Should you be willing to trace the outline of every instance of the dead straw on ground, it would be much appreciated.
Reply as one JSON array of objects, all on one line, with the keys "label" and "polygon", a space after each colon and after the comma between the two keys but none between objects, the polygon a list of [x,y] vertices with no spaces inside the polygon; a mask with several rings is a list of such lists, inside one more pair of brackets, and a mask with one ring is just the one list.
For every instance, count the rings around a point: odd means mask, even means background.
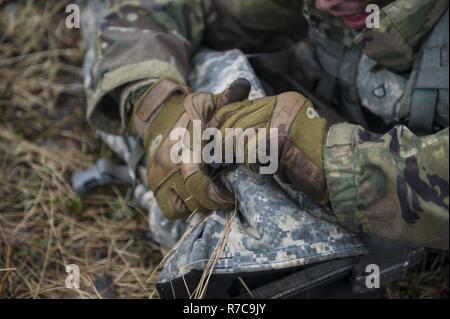
[{"label": "dead straw on ground", "polygon": [[[93,131],[85,122],[85,100],[82,82],[82,61],[84,49],[78,33],[65,27],[65,1],[19,1],[3,3],[0,7],[0,298],[148,298],[154,290],[154,283],[146,280],[162,257],[159,249],[144,239],[147,227],[146,214],[127,201],[124,190],[111,187],[97,190],[87,196],[79,197],[71,189],[70,178],[73,172],[90,166],[106,151]],[[66,289],[66,265],[76,264],[80,267],[81,277],[80,289]]]}]

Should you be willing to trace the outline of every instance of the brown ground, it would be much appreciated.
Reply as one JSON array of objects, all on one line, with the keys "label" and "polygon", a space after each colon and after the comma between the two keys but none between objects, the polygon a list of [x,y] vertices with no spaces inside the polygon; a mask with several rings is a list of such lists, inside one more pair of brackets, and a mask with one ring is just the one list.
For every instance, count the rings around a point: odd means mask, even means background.
[{"label": "brown ground", "polygon": [[[83,48],[77,32],[66,29],[64,22],[65,1],[0,1],[0,298],[52,298],[71,297],[94,298],[147,298],[153,295],[154,287],[150,275],[161,259],[160,251],[145,239],[146,215],[129,201],[125,190],[112,187],[100,189],[85,197],[79,198],[70,188],[70,176],[75,171],[89,167],[100,156],[108,152],[84,120],[85,107],[81,73]],[[407,279],[388,287],[385,296],[393,298],[448,298],[448,253],[430,252],[427,260],[412,270]],[[82,277],[80,290],[65,289],[65,265],[73,263],[80,266]]]}]

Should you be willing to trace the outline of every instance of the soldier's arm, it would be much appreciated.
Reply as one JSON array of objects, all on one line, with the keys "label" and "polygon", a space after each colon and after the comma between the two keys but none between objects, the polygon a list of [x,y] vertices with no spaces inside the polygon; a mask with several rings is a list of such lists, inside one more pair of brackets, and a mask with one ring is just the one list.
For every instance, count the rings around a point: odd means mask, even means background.
[{"label": "soldier's arm", "polygon": [[[238,1],[234,0],[166,0],[164,1],[116,1],[102,20],[96,37],[94,64],[90,71],[92,80],[88,92],[88,119],[95,126],[107,132],[116,132],[124,126],[124,118],[129,111],[126,106],[128,102],[123,100],[130,98],[132,103],[134,93],[139,94],[139,88],[161,77],[169,77],[184,83],[189,67],[190,56],[202,45],[217,49],[239,48],[246,50],[263,43],[270,36],[289,32],[298,34],[303,23],[299,12],[300,8],[299,1],[261,0]],[[290,2],[290,7],[285,5]]]},{"label": "soldier's arm", "polygon": [[103,17],[97,31],[94,44],[94,62],[89,70],[92,79],[88,91],[88,119],[93,126],[109,133],[117,133],[124,129],[127,116],[131,111],[128,107],[128,93],[138,95],[139,90],[161,77],[168,77],[184,82],[188,67],[189,52],[202,41],[204,26],[204,9],[200,4],[194,5],[187,5],[195,1],[179,1],[164,5],[161,1],[116,1],[109,5],[107,13]]},{"label": "soldier's arm", "polygon": [[326,176],[331,203],[340,221],[350,229],[378,235],[389,239],[402,240],[428,247],[448,250],[449,238],[449,134],[448,128],[433,135],[421,137],[414,135],[406,126],[398,126],[383,135],[372,134],[361,127],[349,124],[339,124],[331,127],[327,137],[324,154]]}]

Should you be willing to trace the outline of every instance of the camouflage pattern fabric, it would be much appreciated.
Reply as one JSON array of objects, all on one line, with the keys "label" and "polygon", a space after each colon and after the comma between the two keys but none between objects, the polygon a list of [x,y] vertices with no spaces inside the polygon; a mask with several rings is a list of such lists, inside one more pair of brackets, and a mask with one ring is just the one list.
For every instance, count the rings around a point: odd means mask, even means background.
[{"label": "camouflage pattern fabric", "polygon": [[[214,49],[248,48],[264,42],[268,37],[267,32],[272,35],[283,33],[299,34],[298,30],[306,30],[306,25],[301,16],[301,2],[273,0],[269,1],[254,0],[243,2],[223,0],[187,0],[175,1],[159,0],[137,1],[111,1],[99,25],[99,30],[93,44],[91,65],[89,70],[88,105],[88,120],[95,126],[108,133],[118,133],[121,129],[120,91],[124,85],[146,79],[168,77],[184,82],[188,74],[190,56],[205,44]],[[270,17],[271,24],[260,23]],[[292,11],[293,6],[296,10]]]},{"label": "camouflage pattern fabric", "polygon": [[384,135],[373,134],[359,126],[344,124],[331,127],[325,150],[325,165],[329,190],[334,211],[341,223],[356,231],[362,231],[369,234],[377,234],[391,240],[402,240],[430,247],[448,250],[449,244],[449,161],[449,133],[448,128],[434,135],[419,138],[404,126],[397,126]]},{"label": "camouflage pattern fabric", "polygon": [[[88,119],[95,126],[106,132],[118,132],[125,121],[120,96],[123,88],[138,81],[168,76],[184,81],[188,75],[190,59],[202,44],[217,50],[240,48],[245,52],[263,48],[265,43],[276,36],[285,36],[293,39],[305,30],[305,21],[302,17],[301,1],[277,0],[268,1],[256,0],[243,1],[231,0],[180,0],[176,1],[116,1],[102,22],[94,42],[88,76]],[[448,130],[425,137],[417,137],[402,126],[396,126],[387,134],[377,137],[366,129],[349,124],[341,124],[331,128],[325,152],[326,171],[332,206],[340,220],[351,228],[441,249],[448,249],[448,226],[448,208]],[[355,36],[337,27],[340,22],[314,10],[311,0],[305,1],[304,10],[312,31],[323,36],[316,38],[318,47],[322,38],[346,45],[351,49],[357,47],[378,64],[394,72],[407,72],[418,56],[423,39],[448,7],[448,0],[396,0],[382,9],[380,29],[365,30]],[[356,73],[349,83],[349,89],[341,92],[341,100],[358,101]],[[355,104],[353,112],[361,114],[360,105]],[[391,144],[398,145],[399,152],[394,152]],[[383,225],[397,225],[386,230]],[[326,30],[335,30],[336,36]]]},{"label": "camouflage pattern fabric", "polygon": [[[305,0],[305,14],[313,30],[315,36],[321,36],[343,44],[348,47],[356,45],[362,50],[364,54],[386,67],[394,71],[407,71],[412,65],[418,45],[429,32],[448,7],[448,1],[438,0],[397,0],[381,8],[380,17],[380,28],[366,29],[355,35],[354,31],[347,29],[341,20],[328,14],[315,9],[314,0]],[[367,3],[376,3],[376,1],[367,1]]]},{"label": "camouflage pattern fabric", "polygon": [[197,92],[210,92],[216,94],[224,91],[235,80],[242,78],[247,79],[250,83],[252,88],[248,99],[256,99],[266,96],[262,85],[254,73],[252,68],[243,52],[237,49],[219,52],[207,49],[201,49],[192,60],[192,66],[188,78],[189,85]]},{"label": "camouflage pattern fabric", "polygon": [[[357,34],[346,29],[341,21],[315,9],[313,0],[272,0],[268,1],[254,0],[245,1],[229,0],[184,0],[176,1],[160,0],[158,1],[112,1],[107,14],[103,18],[97,35],[90,51],[91,61],[89,65],[88,88],[88,119],[95,126],[106,132],[120,132],[124,112],[121,105],[119,96],[123,86],[139,81],[166,76],[184,81],[188,75],[190,59],[200,46],[204,45],[217,50],[237,48],[247,51],[264,50],[264,43],[277,36],[283,36],[294,39],[291,33],[304,34],[307,28],[303,13],[310,26],[310,37],[318,47],[330,47],[334,51],[342,51],[329,42],[341,43],[348,47],[360,47],[364,54],[392,71],[404,71],[410,68],[422,41],[448,6],[448,2],[440,0],[397,0],[381,9],[381,29],[369,29]],[[351,100],[357,104],[358,97],[350,96],[341,98],[341,103]],[[352,88],[345,89],[344,95],[354,95]],[[325,71],[330,72],[328,65],[322,63]],[[355,58],[353,54],[347,58]],[[352,111],[357,113],[357,107]]]},{"label": "camouflage pattern fabric", "polygon": [[397,0],[383,8],[381,12],[380,23],[380,28],[376,28],[364,31],[355,38],[355,44],[359,46],[365,54],[375,60],[382,65],[394,71],[404,71],[409,69],[414,61],[417,47],[447,9],[449,4],[448,1],[438,0]]},{"label": "camouflage pattern fabric", "polygon": [[[213,268],[213,274],[249,272],[283,269],[351,256],[357,256],[367,253],[366,247],[356,235],[348,232],[338,225],[330,223],[336,221],[332,212],[320,206],[302,194],[292,189],[289,185],[281,184],[284,192],[270,179],[254,174],[242,166],[226,176],[225,180],[235,190],[241,204],[239,212],[215,212],[207,216],[196,214],[188,223],[182,220],[171,221],[166,219],[160,210],[152,193],[146,186],[137,180],[138,185],[135,189],[134,196],[138,203],[149,212],[149,225],[152,239],[159,243],[163,249],[172,252],[160,275],[159,282],[166,282],[180,277],[193,270],[203,271],[220,241],[225,237],[225,246]],[[128,147],[124,137],[104,134],[100,137],[123,159],[129,158],[131,151]],[[226,230],[227,224],[231,225],[231,230]]]},{"label": "camouflage pattern fabric", "polygon": [[407,107],[403,107],[402,103],[405,91],[408,81],[405,77],[400,74],[391,71],[387,69],[382,69],[377,72],[372,72],[373,69],[377,67],[377,62],[365,55],[363,55],[358,66],[357,85],[361,106],[375,114],[381,118],[385,125],[391,125],[397,123],[407,115]]},{"label": "camouflage pattern fabric", "polygon": [[[248,171],[243,165],[226,175],[226,179],[231,185],[240,201],[239,218],[232,212],[216,212],[207,216],[197,216],[195,227],[188,228],[186,235],[169,257],[165,266],[160,275],[159,282],[166,282],[181,277],[193,270],[205,270],[207,263],[219,251],[217,260],[213,268],[213,274],[252,272],[290,268],[340,258],[366,254],[366,249],[356,236],[349,233],[342,228],[312,216],[309,212],[324,210],[320,206],[305,198],[300,206],[288,197],[283,191],[267,178]],[[217,248],[223,245],[223,249]]]}]

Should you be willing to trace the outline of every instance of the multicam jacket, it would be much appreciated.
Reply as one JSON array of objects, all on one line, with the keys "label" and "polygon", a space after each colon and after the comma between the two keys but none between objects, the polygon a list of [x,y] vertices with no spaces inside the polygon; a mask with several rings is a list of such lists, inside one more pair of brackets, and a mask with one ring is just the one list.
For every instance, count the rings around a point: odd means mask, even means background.
[{"label": "multicam jacket", "polygon": [[[403,240],[429,247],[448,249],[449,162],[448,147],[448,29],[445,36],[446,44],[439,47],[431,45],[426,55],[424,50],[434,27],[443,20],[448,8],[448,0],[397,0],[382,8],[380,28],[367,30],[355,34],[345,28],[339,20],[314,9],[313,1],[285,0],[251,0],[245,1],[223,0],[144,0],[138,1],[111,1],[110,11],[103,19],[95,41],[94,60],[87,85],[88,93],[88,119],[95,126],[105,132],[119,132],[126,124],[129,107],[137,88],[155,79],[168,76],[185,82],[188,74],[190,58],[202,45],[218,50],[238,48],[251,55],[258,52],[271,51],[280,43],[301,41],[312,52],[310,60],[325,79],[332,79],[331,84],[325,85],[326,90],[312,92],[346,117],[348,121],[330,126],[325,146],[325,169],[332,207],[341,223],[353,230],[380,235],[388,239]],[[423,127],[413,128],[411,114],[418,100],[412,98],[417,89],[429,89],[430,83],[420,86],[421,67],[434,61],[423,57],[437,52],[437,70],[446,72],[446,84],[431,84],[437,90],[433,100],[422,98],[419,110],[424,116],[431,113],[431,121],[426,135]],[[301,80],[301,72],[294,75]]]}]

